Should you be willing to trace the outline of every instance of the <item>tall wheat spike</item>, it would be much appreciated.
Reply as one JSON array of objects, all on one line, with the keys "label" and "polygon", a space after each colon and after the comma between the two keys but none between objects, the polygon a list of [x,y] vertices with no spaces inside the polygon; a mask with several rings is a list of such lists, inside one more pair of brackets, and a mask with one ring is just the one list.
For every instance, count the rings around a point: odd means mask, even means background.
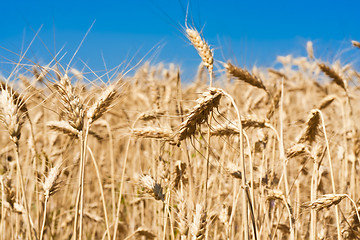
[{"label": "tall wheat spike", "polygon": [[202,60],[203,64],[207,67],[210,74],[211,76],[213,72],[213,61],[214,63],[213,55],[212,51],[208,44],[202,37],[199,32],[195,28],[189,27],[185,23],[185,28],[186,36],[197,51]]}]

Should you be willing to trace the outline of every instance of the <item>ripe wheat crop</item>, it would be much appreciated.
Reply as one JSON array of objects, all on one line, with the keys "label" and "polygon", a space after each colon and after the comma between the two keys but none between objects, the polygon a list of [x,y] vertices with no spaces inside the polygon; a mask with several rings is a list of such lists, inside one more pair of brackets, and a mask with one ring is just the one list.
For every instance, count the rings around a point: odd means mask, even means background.
[{"label": "ripe wheat crop", "polygon": [[[359,90],[360,74],[352,65],[325,61],[315,56],[316,49],[311,42],[307,43],[308,57],[278,56],[281,67],[272,70],[260,67],[250,70],[230,62],[217,64],[216,52],[196,28],[185,26],[184,33],[199,56],[199,72],[192,82],[182,83],[179,69],[172,64],[143,64],[126,74],[115,75],[109,84],[96,84],[101,76],[87,74],[75,69],[66,69],[56,60],[45,66],[20,62],[9,76],[1,78],[0,99],[0,168],[1,200],[0,239],[247,239],[360,239],[360,168],[360,128],[356,120],[360,118]],[[359,43],[352,40],[353,51],[358,51]]]}]

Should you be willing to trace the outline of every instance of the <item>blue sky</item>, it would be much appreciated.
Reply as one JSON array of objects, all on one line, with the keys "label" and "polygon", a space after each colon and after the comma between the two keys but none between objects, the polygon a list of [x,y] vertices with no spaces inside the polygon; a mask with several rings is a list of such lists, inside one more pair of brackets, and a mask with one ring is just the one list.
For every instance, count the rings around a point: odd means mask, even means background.
[{"label": "blue sky", "polygon": [[[1,4],[0,21],[0,46],[16,53],[20,52],[23,44],[27,46],[42,25],[41,31],[26,56],[33,60],[45,64],[50,61],[54,52],[63,48],[62,53],[66,55],[62,63],[67,63],[91,25],[95,21],[78,54],[74,60],[73,65],[81,69],[85,63],[94,70],[104,70],[103,58],[110,69],[123,62],[128,63],[134,57],[131,67],[144,56],[153,62],[174,62],[181,65],[185,77],[190,79],[201,60],[177,27],[184,24],[187,0],[97,1],[6,1]],[[342,3],[338,1],[237,1],[189,0],[189,21],[194,23],[197,28],[203,28],[203,34],[213,48],[216,59],[222,61],[229,59],[236,60],[239,65],[250,67],[254,65],[273,66],[277,55],[286,55],[291,53],[296,56],[305,55],[306,40],[314,41],[315,55],[326,61],[333,61],[340,52],[346,52],[344,62],[356,62],[355,56],[360,52],[352,52],[349,40],[354,39],[360,41],[360,1],[347,1]],[[18,57],[1,48],[0,54],[3,58],[0,64],[0,71],[5,75],[9,68],[9,59],[16,61]]]}]

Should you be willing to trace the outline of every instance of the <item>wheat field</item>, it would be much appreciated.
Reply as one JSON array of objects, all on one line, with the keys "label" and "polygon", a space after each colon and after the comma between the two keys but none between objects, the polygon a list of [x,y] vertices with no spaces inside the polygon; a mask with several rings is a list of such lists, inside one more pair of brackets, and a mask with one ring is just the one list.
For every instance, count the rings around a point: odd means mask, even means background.
[{"label": "wheat field", "polygon": [[[279,56],[276,60],[282,66],[275,69],[256,67],[249,70],[230,61],[224,62],[219,61],[208,43],[196,29],[185,25],[184,33],[199,55],[198,73],[190,83],[181,82],[181,69],[173,64],[157,64],[143,63],[128,72],[98,74],[94,72],[86,73],[63,65],[55,59],[47,65],[19,62],[8,76],[1,78],[0,100],[1,142],[0,152],[1,214],[0,233],[1,239],[254,239],[360,239],[360,201],[359,184],[360,130],[356,123],[360,116],[359,89],[360,73],[350,64],[344,64],[339,61],[327,62],[315,56],[311,41],[307,45],[308,57]],[[358,42],[353,41],[353,52],[360,51]]]}]

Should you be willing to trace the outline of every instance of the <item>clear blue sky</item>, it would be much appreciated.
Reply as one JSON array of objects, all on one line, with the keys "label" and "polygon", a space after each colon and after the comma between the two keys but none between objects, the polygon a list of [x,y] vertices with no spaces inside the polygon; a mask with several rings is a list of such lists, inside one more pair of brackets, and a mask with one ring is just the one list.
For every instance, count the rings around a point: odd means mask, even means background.
[{"label": "clear blue sky", "polygon": [[[134,55],[135,62],[148,53],[155,46],[159,46],[146,57],[155,63],[162,61],[166,63],[173,62],[180,64],[183,72],[193,73],[201,60],[175,25],[183,24],[188,0],[172,0],[66,1],[35,1],[5,1],[1,4],[0,19],[0,46],[17,53],[21,51],[22,42],[29,44],[37,30],[43,25],[39,35],[27,55],[31,59],[44,64],[50,61],[52,54],[64,47],[63,53],[67,53],[64,63],[69,60],[94,20],[96,21],[74,61],[74,65],[80,69],[83,65],[80,60],[84,61],[94,70],[104,70],[102,54],[109,68],[114,67],[124,61],[128,63]],[[296,56],[305,55],[306,40],[314,41],[315,54],[325,60],[331,61],[339,52],[351,50],[349,39],[360,40],[360,1],[299,1],[239,1],[189,0],[189,21],[193,21],[196,27],[203,28],[203,35],[215,50],[215,58],[219,60],[236,59],[239,64],[249,66],[255,65],[273,66],[277,55],[286,55],[291,53]],[[18,57],[0,48],[0,56],[13,60]],[[5,76],[9,60],[1,59],[0,70]],[[354,62],[355,52],[344,61]],[[41,40],[46,44],[51,54],[46,49]],[[192,76],[185,73],[186,78]]]}]

